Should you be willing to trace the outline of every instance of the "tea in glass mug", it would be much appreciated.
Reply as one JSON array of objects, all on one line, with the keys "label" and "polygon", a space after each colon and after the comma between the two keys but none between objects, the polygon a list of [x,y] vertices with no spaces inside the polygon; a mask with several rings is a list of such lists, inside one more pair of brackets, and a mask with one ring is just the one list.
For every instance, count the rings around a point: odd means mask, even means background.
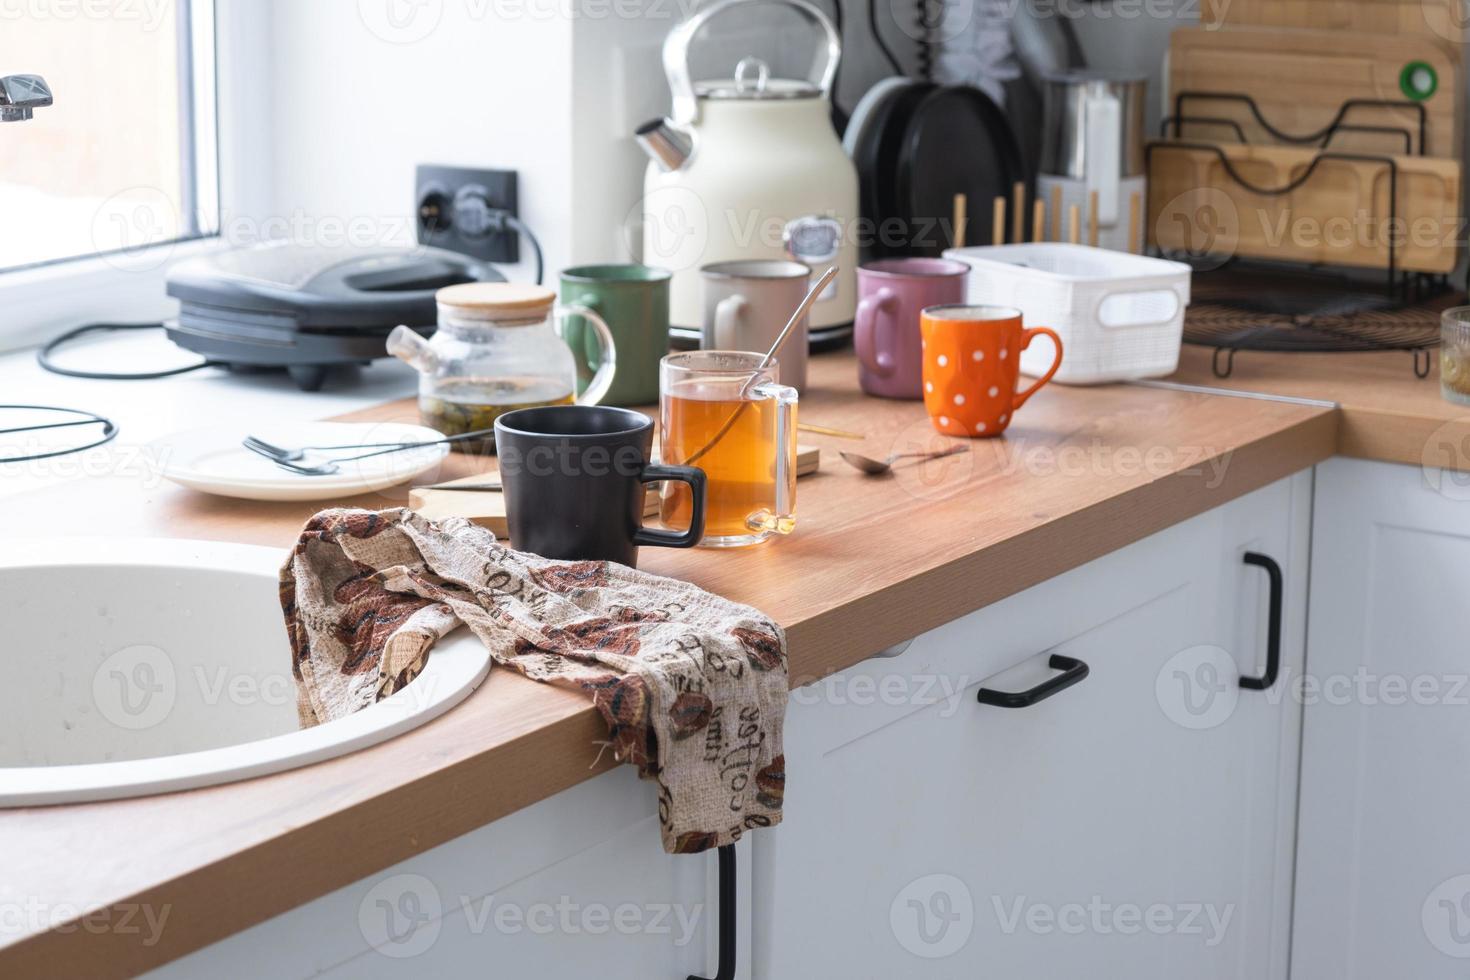
[{"label": "tea in glass mug", "polygon": [[[700,351],[669,355],[660,363],[661,461],[669,465],[692,465],[704,470],[707,479],[705,536],[700,545],[708,547],[733,547],[759,543],[776,534],[789,534],[795,527],[797,391],[777,383],[778,365],[774,359],[764,368],[756,371],[763,355],[749,352]],[[691,503],[687,486],[670,483],[662,489],[660,519],[670,527],[686,527],[690,519]]]}]

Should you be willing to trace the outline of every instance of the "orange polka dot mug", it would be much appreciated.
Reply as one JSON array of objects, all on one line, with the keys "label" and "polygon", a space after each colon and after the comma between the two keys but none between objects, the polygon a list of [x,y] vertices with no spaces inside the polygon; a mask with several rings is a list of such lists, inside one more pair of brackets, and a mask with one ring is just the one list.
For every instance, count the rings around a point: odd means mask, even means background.
[{"label": "orange polka dot mug", "polygon": [[[1062,341],[1055,331],[1046,327],[1024,328],[1021,311],[1013,308],[981,305],[945,305],[925,308],[921,315],[924,397],[927,412],[938,432],[951,436],[990,437],[1004,433],[1016,411],[1056,374],[1062,362]],[[1046,374],[1026,389],[1017,392],[1020,354],[1038,334],[1050,337],[1056,347],[1056,357]]]}]

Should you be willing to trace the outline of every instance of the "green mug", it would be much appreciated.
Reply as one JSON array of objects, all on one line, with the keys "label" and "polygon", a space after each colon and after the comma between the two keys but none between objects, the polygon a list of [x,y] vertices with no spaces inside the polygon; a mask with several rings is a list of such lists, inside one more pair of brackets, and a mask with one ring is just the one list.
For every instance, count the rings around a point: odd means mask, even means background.
[{"label": "green mug", "polygon": [[[657,404],[659,397],[659,363],[669,350],[669,294],[672,272],[660,268],[633,264],[583,265],[564,270],[559,278],[563,303],[586,306],[604,318],[614,337],[618,357],[614,379],[600,404],[622,406]],[[597,339],[581,317],[570,317],[563,334],[578,360],[579,390],[597,363],[600,349]]]}]

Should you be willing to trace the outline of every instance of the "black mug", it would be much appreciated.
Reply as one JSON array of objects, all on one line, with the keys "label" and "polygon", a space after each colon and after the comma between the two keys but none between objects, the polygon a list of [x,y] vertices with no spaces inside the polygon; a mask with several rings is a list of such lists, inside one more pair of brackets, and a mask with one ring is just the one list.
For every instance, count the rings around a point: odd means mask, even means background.
[{"label": "black mug", "polygon": [[[518,549],[554,559],[612,561],[635,567],[639,545],[682,548],[694,547],[704,535],[706,475],[696,467],[651,464],[653,421],[636,411],[606,406],[566,405],[520,409],[503,414],[495,420],[495,439],[511,543]],[[693,500],[691,527],[685,532],[642,527],[647,483],[667,480],[688,483]]]}]

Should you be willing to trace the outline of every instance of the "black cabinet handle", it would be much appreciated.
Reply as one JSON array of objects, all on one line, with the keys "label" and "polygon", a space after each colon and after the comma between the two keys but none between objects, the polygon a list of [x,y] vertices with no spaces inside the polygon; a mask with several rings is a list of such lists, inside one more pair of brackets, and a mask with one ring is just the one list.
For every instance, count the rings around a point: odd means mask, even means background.
[{"label": "black cabinet handle", "polygon": [[978,690],[977,700],[982,704],[1008,708],[1023,708],[1036,704],[1081,681],[1088,676],[1090,669],[1086,662],[1059,654],[1052,654],[1048,664],[1050,668],[1061,673],[1026,691],[1020,692],[1001,692],[982,687]]},{"label": "black cabinet handle", "polygon": [[1278,677],[1280,668],[1284,581],[1282,571],[1278,563],[1269,557],[1258,553],[1249,552],[1244,555],[1244,563],[1265,569],[1270,584],[1268,638],[1268,657],[1265,674],[1259,678],[1243,676],[1239,679],[1240,688],[1252,690],[1267,690],[1273,686]]}]

